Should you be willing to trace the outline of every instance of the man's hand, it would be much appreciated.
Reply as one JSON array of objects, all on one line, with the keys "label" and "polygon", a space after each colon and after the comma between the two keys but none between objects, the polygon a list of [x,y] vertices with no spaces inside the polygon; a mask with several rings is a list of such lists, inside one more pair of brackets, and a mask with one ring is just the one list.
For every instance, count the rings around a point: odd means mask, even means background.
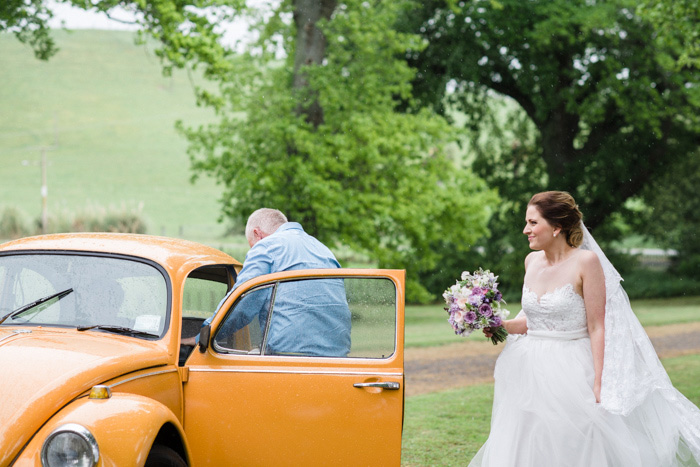
[{"label": "man's hand", "polygon": [[195,337],[191,337],[189,338],[185,338],[181,339],[181,345],[195,346],[197,345]]}]

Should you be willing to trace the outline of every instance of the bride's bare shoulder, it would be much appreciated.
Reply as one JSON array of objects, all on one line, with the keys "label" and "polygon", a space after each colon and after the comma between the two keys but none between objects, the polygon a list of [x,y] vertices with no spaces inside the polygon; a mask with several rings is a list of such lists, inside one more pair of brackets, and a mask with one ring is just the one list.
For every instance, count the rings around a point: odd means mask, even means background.
[{"label": "bride's bare shoulder", "polygon": [[602,272],[602,267],[599,259],[595,252],[588,250],[580,250],[578,258],[578,262],[583,273],[595,273]]},{"label": "bride's bare shoulder", "polygon": [[588,250],[580,250],[578,254],[579,254],[579,261],[586,265],[590,265],[594,266],[596,265],[600,265],[600,262],[595,252]]},{"label": "bride's bare shoulder", "polygon": [[544,255],[544,251],[534,251],[529,253],[526,257],[524,261],[525,265],[525,269],[527,270],[528,266],[535,261],[540,258]]}]

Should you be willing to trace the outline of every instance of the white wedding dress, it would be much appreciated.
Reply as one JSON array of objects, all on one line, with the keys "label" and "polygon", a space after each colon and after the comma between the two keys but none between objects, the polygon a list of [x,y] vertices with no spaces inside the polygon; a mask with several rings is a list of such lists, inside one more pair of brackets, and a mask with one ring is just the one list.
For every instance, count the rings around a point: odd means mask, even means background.
[{"label": "white wedding dress", "polygon": [[527,317],[528,331],[526,335],[510,336],[496,364],[493,409],[489,439],[473,459],[469,466],[534,466],[586,466],[646,466],[653,467],[698,465],[681,433],[683,419],[675,415],[675,408],[659,393],[654,392],[627,415],[613,414],[596,402],[593,391],[594,369],[583,298],[577,294],[570,283],[540,297],[524,287],[522,299],[523,311]]},{"label": "white wedding dress", "polygon": [[584,302],[571,284],[566,284],[539,297],[527,288],[523,288],[522,303],[528,326],[527,334],[510,336],[496,364],[493,408],[489,438],[473,459],[469,466],[508,467],[512,466],[551,467],[573,466],[652,467],[700,466],[700,410],[673,387],[648,337],[632,310],[627,296],[620,283],[622,279],[583,224],[584,235],[582,248],[597,253],[605,275],[606,302],[605,311],[605,342],[600,405],[596,403],[593,391],[594,370]]}]

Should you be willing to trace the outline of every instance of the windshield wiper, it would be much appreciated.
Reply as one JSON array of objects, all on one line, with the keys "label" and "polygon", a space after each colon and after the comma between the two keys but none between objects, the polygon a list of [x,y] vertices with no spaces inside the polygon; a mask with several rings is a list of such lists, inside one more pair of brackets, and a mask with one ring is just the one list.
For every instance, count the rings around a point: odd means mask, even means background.
[{"label": "windshield wiper", "polygon": [[41,298],[35,301],[22,306],[0,318],[0,325],[7,319],[16,317],[33,308],[55,298],[59,300],[74,291],[70,288],[60,292]]},{"label": "windshield wiper", "polygon": [[156,337],[156,338],[161,336],[155,334],[126,327],[113,325],[101,324],[97,324],[99,325],[81,326],[76,327],[77,331],[84,331],[94,329],[103,330],[116,333],[121,334],[136,336]]}]

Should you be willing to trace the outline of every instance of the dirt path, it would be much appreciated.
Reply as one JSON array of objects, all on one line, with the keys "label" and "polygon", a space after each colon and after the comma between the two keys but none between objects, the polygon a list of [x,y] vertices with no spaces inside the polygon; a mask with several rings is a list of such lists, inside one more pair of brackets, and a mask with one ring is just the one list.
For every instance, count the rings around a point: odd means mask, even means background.
[{"label": "dirt path", "polygon": [[[495,346],[488,342],[464,341],[444,346],[427,348],[407,348],[405,354],[406,395],[410,396],[474,384],[488,382],[493,382],[493,371],[496,359],[502,349],[502,345]],[[646,330],[660,358],[700,353],[700,322],[696,323],[649,327]]]}]

